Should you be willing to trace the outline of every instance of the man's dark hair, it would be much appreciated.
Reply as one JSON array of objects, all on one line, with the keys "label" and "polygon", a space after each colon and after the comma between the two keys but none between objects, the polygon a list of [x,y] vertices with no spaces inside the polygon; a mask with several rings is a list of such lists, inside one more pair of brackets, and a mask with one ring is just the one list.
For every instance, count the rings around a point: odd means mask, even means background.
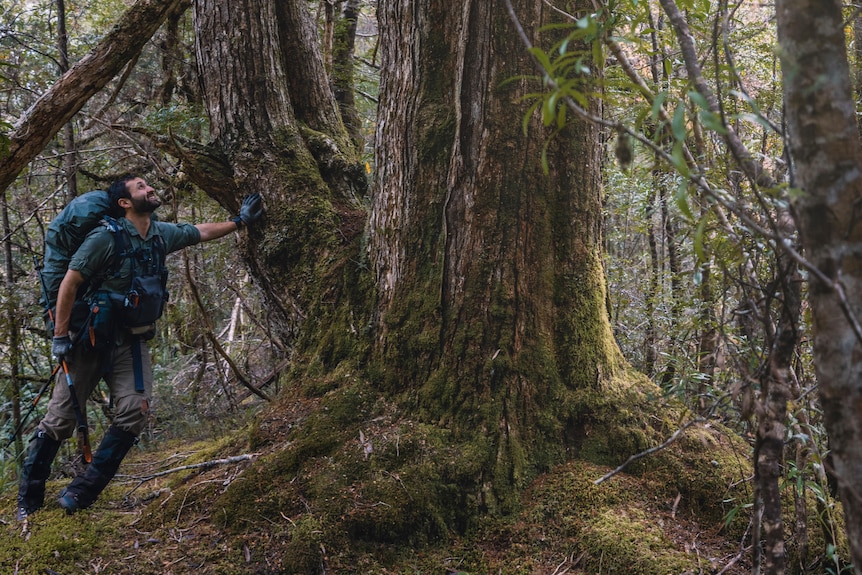
[{"label": "man's dark hair", "polygon": [[124,198],[130,198],[131,195],[127,188],[126,184],[130,181],[140,177],[134,174],[126,174],[111,184],[108,190],[109,200],[109,208],[108,215],[115,218],[121,217],[125,214],[125,210],[118,205],[118,200]]}]

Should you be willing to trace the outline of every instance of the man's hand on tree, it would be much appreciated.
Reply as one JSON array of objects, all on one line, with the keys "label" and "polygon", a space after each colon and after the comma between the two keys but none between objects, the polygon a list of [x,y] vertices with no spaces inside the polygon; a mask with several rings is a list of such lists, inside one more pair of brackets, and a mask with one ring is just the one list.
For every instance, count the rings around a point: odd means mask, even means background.
[{"label": "man's hand on tree", "polygon": [[238,228],[242,225],[250,226],[262,218],[264,212],[260,196],[257,192],[248,196],[243,200],[239,216],[233,220],[238,224]]}]

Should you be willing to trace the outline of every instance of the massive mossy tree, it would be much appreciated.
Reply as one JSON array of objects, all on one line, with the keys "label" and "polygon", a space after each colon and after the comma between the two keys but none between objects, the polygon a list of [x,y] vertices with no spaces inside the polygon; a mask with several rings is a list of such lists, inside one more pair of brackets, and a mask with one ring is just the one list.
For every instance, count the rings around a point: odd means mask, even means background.
[{"label": "massive mossy tree", "polygon": [[[377,365],[383,389],[400,394],[414,416],[451,428],[457,436],[488,439],[482,480],[500,486],[518,484],[538,469],[560,460],[588,434],[591,414],[582,399],[606,393],[622,365],[608,322],[601,260],[600,213],[601,136],[595,125],[575,120],[548,142],[546,174],[541,161],[548,135],[536,114],[522,130],[523,96],[538,86],[530,80],[510,81],[531,71],[531,62],[501,2],[424,3],[381,2],[379,9],[383,63],[375,183],[370,228],[371,259],[379,298],[372,362]],[[541,27],[552,23],[554,13],[543,1],[518,1],[516,11],[537,38]]]},{"label": "massive mossy tree", "polygon": [[[315,24],[303,0],[194,0],[196,56],[210,129],[208,142],[185,142],[171,134],[153,135],[159,145],[183,161],[183,173],[232,213],[245,193],[260,191],[267,209],[263,225],[250,230],[241,246],[281,338],[292,346],[294,365],[283,381],[292,390],[284,402],[300,401],[291,420],[281,413],[263,417],[251,435],[254,446],[278,443],[282,448],[229,488],[218,505],[226,524],[289,517],[297,526],[294,570],[304,570],[301,557],[315,558],[328,520],[339,524],[331,532],[378,540],[427,537],[468,526],[482,513],[517,509],[521,490],[539,473],[575,456],[597,463],[616,463],[655,442],[646,417],[649,384],[629,371],[613,339],[607,312],[601,249],[601,131],[593,124],[574,119],[552,134],[536,114],[524,122],[525,96],[542,88],[502,1],[381,0],[377,5],[381,64],[380,101],[372,183],[347,128],[320,53]],[[560,38],[544,27],[560,16],[542,0],[517,0],[514,9],[534,40],[549,45]],[[600,73],[584,52],[583,93]],[[588,104],[598,114],[598,98]]]},{"label": "massive mossy tree", "polygon": [[[601,259],[601,135],[595,125],[575,120],[551,138],[537,115],[522,129],[523,97],[538,86],[528,79],[511,81],[532,67],[502,3],[379,2],[378,9],[382,71],[373,186],[368,224],[361,239],[347,236],[357,191],[356,158],[315,48],[314,30],[301,3],[257,2],[243,6],[218,0],[197,0],[195,7],[199,61],[212,126],[213,146],[224,159],[227,196],[253,189],[262,192],[268,209],[266,227],[249,245],[248,257],[272,304],[284,312],[281,320],[300,331],[296,356],[334,373],[342,362],[361,365],[373,387],[397,404],[404,416],[445,429],[452,442],[470,446],[480,507],[510,508],[519,487],[541,470],[586,447],[592,425],[605,423],[595,410],[624,401],[623,362],[610,332]],[[555,13],[540,0],[519,1],[516,11],[537,37]],[[607,435],[601,432],[599,442],[587,446],[595,457],[607,457]],[[337,311],[324,315],[324,298]],[[627,440],[617,446],[643,447]]]}]

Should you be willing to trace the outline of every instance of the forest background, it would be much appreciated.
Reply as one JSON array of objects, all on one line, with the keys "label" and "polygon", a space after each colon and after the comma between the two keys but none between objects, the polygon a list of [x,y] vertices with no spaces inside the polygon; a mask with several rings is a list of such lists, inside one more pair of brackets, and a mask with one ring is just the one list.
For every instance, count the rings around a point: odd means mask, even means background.
[{"label": "forest background", "polygon": [[[780,44],[782,10],[803,21],[807,5],[711,2],[515,3],[458,3],[467,26],[447,32],[427,23],[440,7],[424,1],[407,17],[395,2],[291,2],[273,11],[280,26],[293,29],[305,44],[277,48],[294,56],[278,81],[290,87],[296,134],[285,129],[263,153],[237,135],[274,121],[273,107],[253,105],[267,80],[260,54],[244,59],[204,50],[201,38],[220,29],[196,14],[224,14],[220,2],[63,3],[5,2],[1,12],[3,308],[0,377],[5,405],[2,483],[10,515],[21,454],[44,401],[29,411],[52,371],[33,261],[41,256],[45,226],[69,199],[129,171],[144,173],[163,198],[160,219],[195,222],[228,219],[244,193],[262,188],[270,216],[267,234],[187,250],[172,259],[171,301],[154,347],[158,414],[114,508],[90,515],[84,527],[50,511],[27,537],[9,530],[7,567],[15,572],[124,572],[115,559],[118,550],[137,557],[134,572],[380,572],[626,573],[707,572],[853,572],[854,515],[845,520],[838,494],[855,501],[854,452],[838,447],[838,465],[829,459],[855,410],[854,395],[837,395],[851,415],[823,409],[820,371],[840,361],[814,346],[817,295],[836,300],[830,326],[850,336],[828,338],[851,359],[860,335],[854,312],[854,265],[825,266],[798,232],[831,247],[805,213],[813,213],[852,247],[852,225],[839,225],[806,203],[808,168],[811,133],[794,108],[814,116],[828,106],[794,104],[794,82],[813,77],[803,96],[828,91],[833,76],[813,66],[786,75],[795,35]],[[577,319],[600,327],[566,336],[586,343],[594,388],[614,401],[579,398],[557,426],[542,416],[542,384],[515,358],[518,345],[497,347],[482,330],[508,314],[482,298],[441,290],[441,309],[457,300],[466,328],[417,297],[404,298],[426,324],[440,317],[443,354],[467,357],[445,371],[428,350],[428,326],[391,303],[398,291],[385,283],[404,261],[385,255],[412,233],[431,244],[429,228],[397,225],[399,182],[432,180],[392,159],[414,140],[388,131],[416,129],[417,164],[487,162],[433,140],[452,128],[434,125],[435,112],[457,107],[459,118],[487,104],[513,132],[486,121],[485,130],[531,162],[531,189],[566,188],[571,180],[596,180],[585,202],[560,219],[595,231],[571,246],[595,244],[602,266],[588,265],[576,281],[598,286],[595,292],[558,305],[591,308]],[[824,36],[801,37],[846,67],[847,91],[831,98],[858,140],[852,87],[861,75],[854,39],[862,20],[853,6],[834,6]],[[469,27],[484,19],[518,66],[487,77],[469,56],[449,70],[447,41],[470,55]],[[119,30],[130,41],[112,73],[86,97],[57,79],[107,45]],[[275,195],[285,184],[334,190],[332,239],[321,239],[328,215],[319,207],[281,215],[278,201],[304,203],[306,196]],[[447,260],[443,286],[497,241],[492,234],[477,248],[444,224]],[[414,116],[393,86],[422,85],[420,102],[433,99],[435,69],[458,79],[459,100],[441,99]],[[46,139],[16,168],[44,95],[78,97],[49,110],[69,120],[33,126]],[[227,86],[247,80],[248,100],[218,99],[217,60],[237,63]],[[353,339],[387,332],[414,342],[394,351],[386,344],[344,344],[327,325],[346,326]],[[464,430],[506,420],[506,442],[481,445]],[[523,408],[486,414],[484,386],[499,387]],[[314,95],[299,96],[302,83],[332,92],[338,119],[327,119]],[[451,199],[463,182],[448,176],[445,206],[449,224],[472,209]],[[109,401],[100,396],[88,412],[96,436],[108,425]],[[476,388],[450,389],[455,372],[474,369],[472,355],[480,356]],[[317,166],[313,177],[293,157],[292,138],[301,139]],[[254,29],[256,5],[232,7],[240,29]],[[107,534],[118,520],[139,535],[116,542]],[[510,83],[523,87],[517,97],[492,98]],[[419,291],[427,290],[420,263],[398,273],[417,273]],[[228,139],[229,163],[208,145]],[[71,472],[76,454],[72,443],[59,476]],[[237,481],[251,464],[260,486]],[[522,257],[505,239],[499,259]],[[307,244],[299,254],[277,247],[279,242]],[[458,130],[462,147],[472,135],[467,121]],[[218,106],[245,119],[218,119]],[[561,242],[556,230],[536,252]],[[404,395],[395,381],[420,381]],[[420,246],[416,257],[434,261],[432,250]],[[613,344],[602,340],[604,322],[613,330]],[[572,150],[558,142],[566,139],[588,142]],[[289,260],[277,275],[266,262]],[[277,165],[282,174],[264,175],[263,164]],[[853,220],[856,192],[843,216]],[[152,29],[135,25],[135,8]],[[533,438],[528,427],[554,430]],[[853,165],[859,141],[845,155]],[[296,57],[313,45],[315,56]]]}]

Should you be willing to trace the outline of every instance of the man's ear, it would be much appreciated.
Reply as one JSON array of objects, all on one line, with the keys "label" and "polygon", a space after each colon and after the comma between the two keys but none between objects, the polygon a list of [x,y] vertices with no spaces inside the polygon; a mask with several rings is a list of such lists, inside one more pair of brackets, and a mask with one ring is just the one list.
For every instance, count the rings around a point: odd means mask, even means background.
[{"label": "man's ear", "polygon": [[117,201],[117,205],[122,208],[126,209],[132,206],[131,199],[129,198],[119,198]]}]

